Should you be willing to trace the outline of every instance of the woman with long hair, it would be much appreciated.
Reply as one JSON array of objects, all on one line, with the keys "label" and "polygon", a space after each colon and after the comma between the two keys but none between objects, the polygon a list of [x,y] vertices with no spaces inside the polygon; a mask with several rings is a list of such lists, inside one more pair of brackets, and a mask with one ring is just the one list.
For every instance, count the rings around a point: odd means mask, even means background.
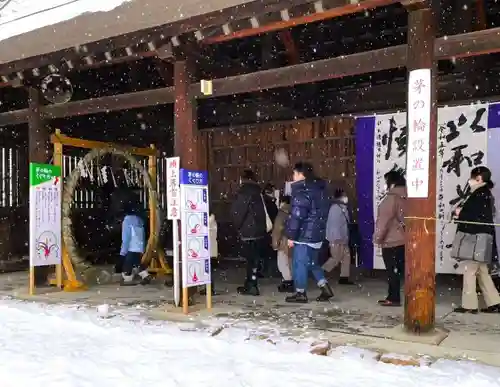
[{"label": "woman with long hair", "polygon": [[[479,303],[476,287],[477,281],[487,307],[481,312],[490,313],[500,313],[500,296],[489,273],[489,265],[492,261],[494,236],[495,232],[493,222],[495,210],[494,201],[491,189],[495,186],[491,179],[491,172],[487,167],[479,166],[471,171],[469,182],[470,194],[462,204],[453,212],[457,223],[457,233],[453,242],[452,257],[462,262],[463,275],[462,306],[453,310],[458,313],[477,313],[479,309]],[[472,247],[473,254],[468,254],[469,247]]]},{"label": "woman with long hair", "polygon": [[400,290],[401,284],[401,278],[404,274],[405,248],[405,228],[404,219],[406,200],[406,181],[402,174],[397,171],[392,170],[384,175],[386,186],[386,193],[379,205],[377,211],[377,216],[373,241],[377,245],[381,247],[384,263],[386,267],[388,278],[388,294],[386,298],[378,302],[383,306],[401,306]]}]

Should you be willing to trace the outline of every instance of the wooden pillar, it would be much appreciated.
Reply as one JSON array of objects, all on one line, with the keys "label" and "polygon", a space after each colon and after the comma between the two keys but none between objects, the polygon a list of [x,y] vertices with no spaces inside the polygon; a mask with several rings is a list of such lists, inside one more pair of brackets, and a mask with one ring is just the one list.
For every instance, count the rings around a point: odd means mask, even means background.
[{"label": "wooden pillar", "polygon": [[[48,163],[50,160],[52,152],[50,148],[50,132],[48,127],[43,120],[41,116],[41,99],[40,90],[34,87],[28,87],[28,107],[29,109],[28,124],[29,129],[28,134],[28,139],[29,163],[33,162],[38,163]],[[47,278],[52,270],[48,265],[35,269],[35,284],[39,286],[47,284]],[[27,197],[29,197],[29,192],[26,192]],[[28,183],[26,187],[30,187]]]},{"label": "wooden pillar", "polygon": [[[406,4],[408,11],[408,39],[407,66],[408,72],[418,69],[431,68],[431,104],[426,108],[430,109],[429,178],[427,198],[414,198],[408,199],[406,216],[410,219],[406,220],[406,256],[404,325],[406,329],[415,332],[427,332],[433,330],[435,321],[435,221],[427,221],[422,218],[435,218],[436,208],[436,169],[437,135],[436,64],[433,51],[435,36],[435,14],[429,1],[412,1]],[[412,130],[411,122],[408,122],[408,131]]]},{"label": "wooden pillar", "polygon": [[42,108],[41,99],[42,97],[38,89],[34,87],[30,87],[28,90],[29,96],[29,114],[28,119],[29,131],[28,135],[29,161],[39,163],[48,163],[51,157],[50,144],[50,132],[48,127],[44,122],[41,116],[41,106]]},{"label": "wooden pillar", "polygon": [[[189,91],[193,76],[193,69],[188,58],[183,58],[174,62],[174,87],[175,91],[174,114],[174,155],[180,157],[181,168],[196,170],[202,170],[206,168],[206,163],[202,160],[199,149],[201,144],[197,126],[197,114],[196,101]],[[193,301],[193,297],[196,291],[197,287],[191,287],[188,294],[190,303]],[[180,251],[182,258],[182,245]],[[180,295],[184,297],[181,290]],[[179,229],[179,236],[181,234]]]}]

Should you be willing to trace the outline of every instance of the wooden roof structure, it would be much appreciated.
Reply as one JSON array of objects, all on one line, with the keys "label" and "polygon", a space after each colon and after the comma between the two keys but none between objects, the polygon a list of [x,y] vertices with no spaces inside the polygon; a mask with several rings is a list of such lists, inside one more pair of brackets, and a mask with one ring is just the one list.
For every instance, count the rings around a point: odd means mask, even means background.
[{"label": "wooden roof structure", "polygon": [[[0,0],[0,75],[4,83],[31,75],[24,72],[32,71],[35,76],[56,72],[63,72],[86,66],[117,61],[124,58],[150,56],[156,55],[158,50],[166,45],[178,46],[188,39],[208,44],[248,35],[249,30],[254,34],[349,13],[384,4],[395,3],[391,0],[324,0],[320,2],[312,0],[189,0],[170,2],[159,0],[115,0],[104,2],[103,6],[96,6],[96,2],[91,0],[53,0],[41,3],[34,0]],[[304,20],[296,20],[297,15]],[[50,24],[54,19],[56,24]]]}]

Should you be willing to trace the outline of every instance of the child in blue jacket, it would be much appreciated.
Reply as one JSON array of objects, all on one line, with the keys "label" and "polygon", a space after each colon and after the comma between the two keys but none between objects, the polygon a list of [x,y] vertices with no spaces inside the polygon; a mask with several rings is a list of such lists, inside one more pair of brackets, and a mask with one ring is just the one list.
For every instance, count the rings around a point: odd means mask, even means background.
[{"label": "child in blue jacket", "polygon": [[140,276],[140,283],[145,285],[150,283],[151,277],[146,266],[141,263],[141,259],[145,249],[145,231],[143,219],[138,214],[138,207],[129,202],[124,205],[124,211],[125,215],[122,224],[122,241],[120,254],[124,259],[122,277],[122,285],[135,285],[138,283],[134,281],[136,275]]}]

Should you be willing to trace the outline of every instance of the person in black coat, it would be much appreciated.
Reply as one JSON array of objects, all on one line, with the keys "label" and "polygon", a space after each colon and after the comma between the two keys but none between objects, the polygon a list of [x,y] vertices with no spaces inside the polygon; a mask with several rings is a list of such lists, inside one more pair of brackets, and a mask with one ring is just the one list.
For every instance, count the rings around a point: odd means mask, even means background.
[{"label": "person in black coat", "polygon": [[245,285],[238,287],[238,293],[242,294],[255,296],[260,294],[258,287],[257,275],[259,263],[265,252],[265,239],[268,233],[266,223],[266,212],[260,186],[257,184],[255,173],[249,170],[245,170],[241,179],[241,185],[231,209],[234,226],[238,232],[241,242],[241,255],[247,260],[246,277]]},{"label": "person in black coat", "polygon": [[[470,188],[470,194],[466,199],[455,211],[455,216],[457,223],[457,232],[476,235],[479,234],[488,234],[493,236],[496,233],[493,224],[495,209],[494,200],[491,190],[494,185],[491,179],[491,172],[487,167],[479,166],[472,170],[468,184]],[[479,308],[479,304],[476,286],[478,282],[487,307],[481,312],[490,313],[500,313],[500,296],[489,273],[488,265],[491,263],[492,257],[486,257],[486,262],[472,261],[462,261],[463,274],[462,306],[454,309],[455,312],[462,313],[477,313]]]}]

